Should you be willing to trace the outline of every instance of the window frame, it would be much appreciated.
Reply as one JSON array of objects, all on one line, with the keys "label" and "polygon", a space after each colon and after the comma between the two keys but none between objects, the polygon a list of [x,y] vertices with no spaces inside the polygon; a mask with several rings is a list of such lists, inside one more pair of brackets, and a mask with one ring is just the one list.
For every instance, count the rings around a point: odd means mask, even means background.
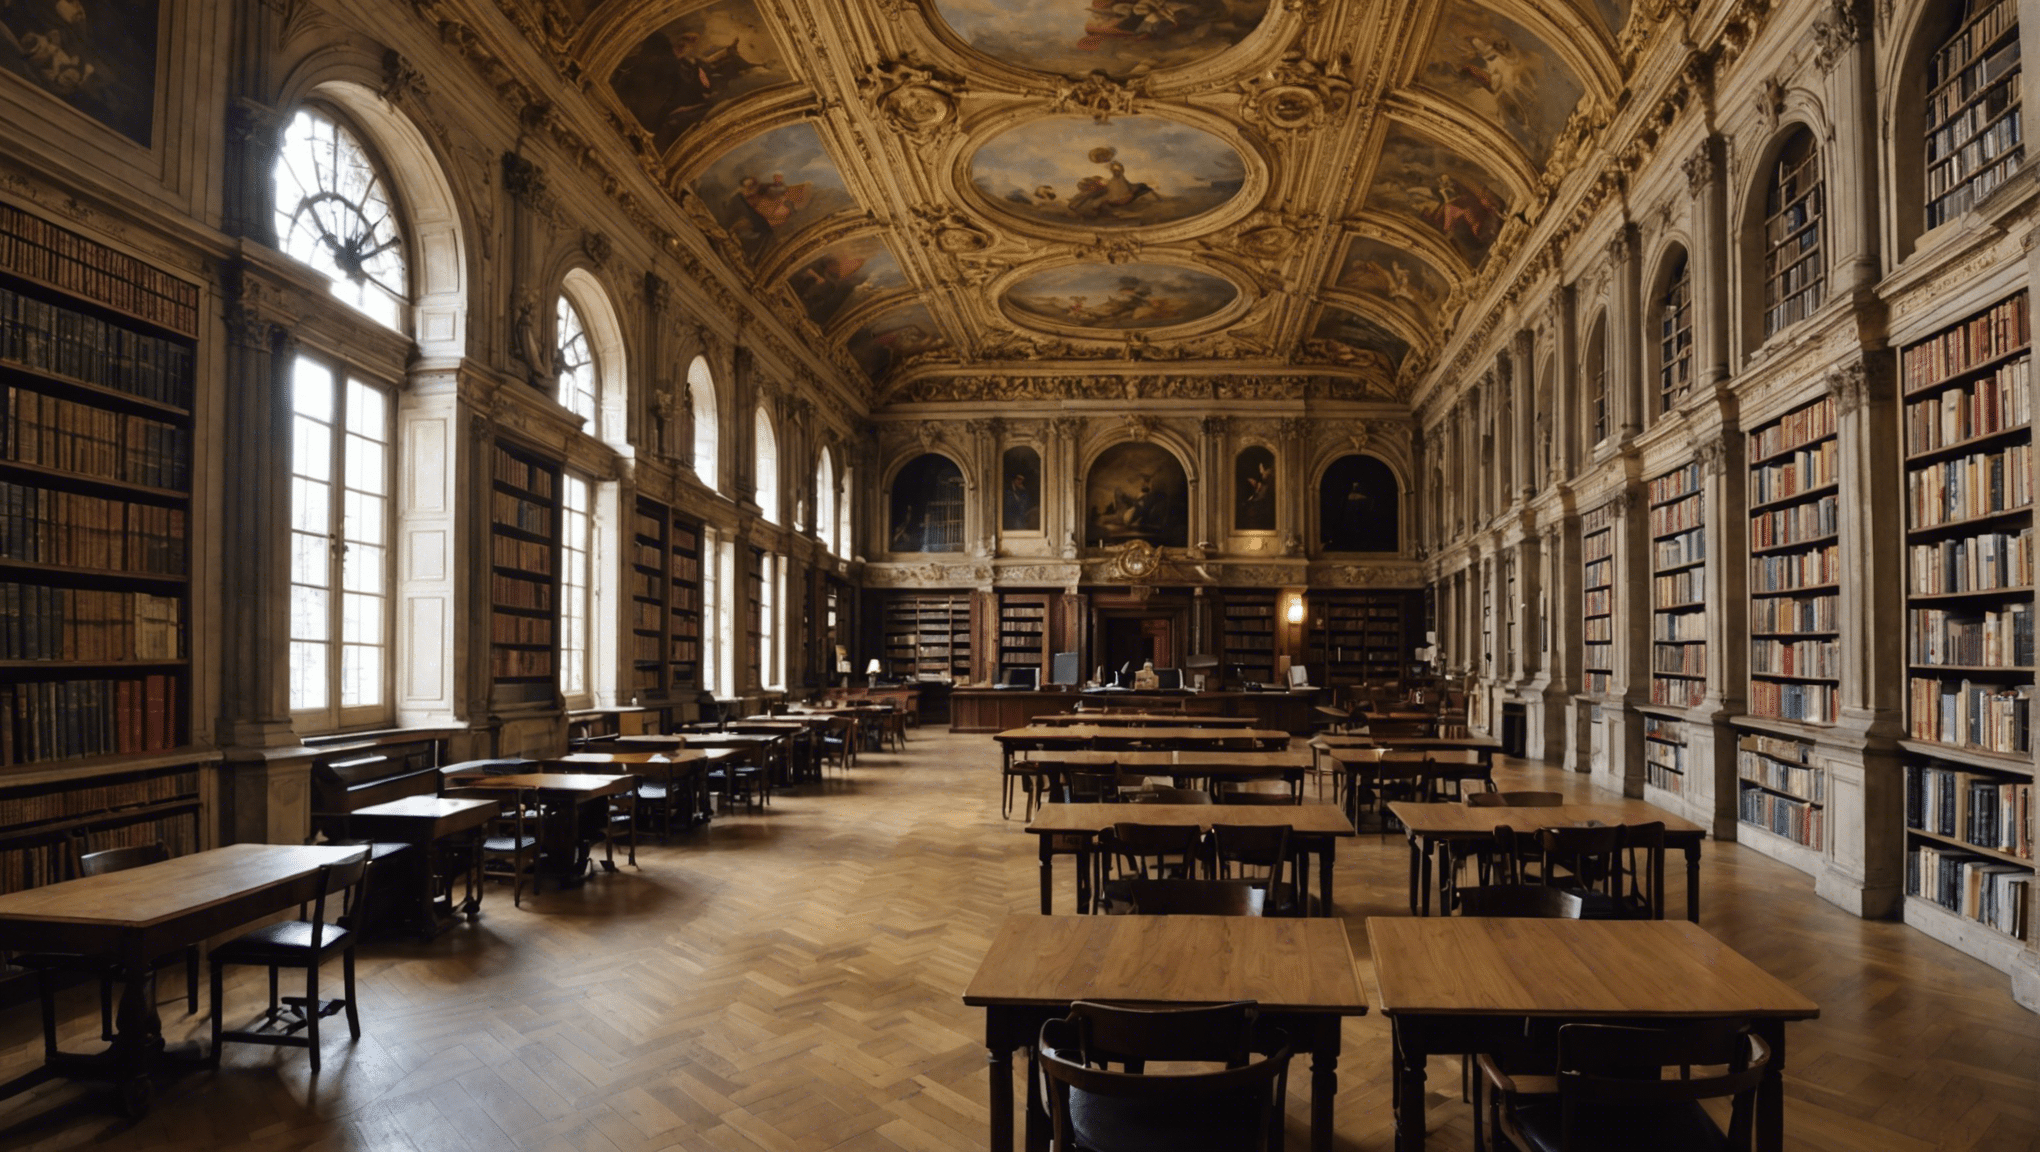
[{"label": "window frame", "polygon": [[688,365],[687,380],[690,408],[693,419],[692,441],[693,453],[693,469],[698,479],[712,491],[720,492],[720,428],[719,401],[712,367],[705,355],[696,355]]},{"label": "window frame", "polygon": [[[596,481],[569,468],[562,468],[560,497],[559,656],[555,679],[566,706],[573,710],[595,706],[594,633],[598,573],[596,565]],[[581,662],[579,688],[569,687],[569,654],[578,653]],[[574,608],[575,583],[570,579],[578,563],[580,602],[578,612]],[[574,510],[571,496],[578,485],[584,507]],[[575,547],[573,526],[577,518],[580,524],[581,546]],[[571,643],[578,633],[578,645]]]},{"label": "window frame", "polygon": [[762,406],[754,409],[753,501],[760,510],[761,519],[775,525],[785,524],[784,494],[781,489],[778,437],[769,412]]},{"label": "window frame", "polygon": [[[371,145],[371,138],[343,110],[323,100],[310,99],[298,103],[283,121],[275,160],[269,171],[269,217],[275,250],[294,263],[328,279],[330,297],[381,328],[410,336],[417,290],[417,275],[405,208],[397,185],[382,158]],[[286,153],[288,138],[301,115],[321,118],[355,145],[372,177],[371,187],[380,191],[385,215],[401,267],[401,291],[393,290],[371,277],[364,277],[363,284],[372,285],[379,298],[386,298],[391,312],[387,318],[344,293],[343,286],[355,283],[343,274],[337,275],[292,251],[288,243],[298,216],[304,209],[304,200],[286,217],[277,197],[277,177],[291,165]],[[312,200],[328,193],[316,188],[307,188],[292,168],[292,181],[312,194]],[[283,227],[286,219],[293,227]]]},{"label": "window frame", "polygon": [[1659,337],[1659,415],[1669,413],[1691,393],[1693,381],[1694,345],[1692,295],[1692,272],[1690,254],[1681,251],[1667,278],[1666,287],[1656,302]]},{"label": "window frame", "polygon": [[[565,410],[584,419],[583,434],[599,440],[602,405],[602,370],[582,310],[564,290],[559,293],[555,310],[554,361],[556,384],[554,399]],[[568,357],[577,342],[581,351],[581,358],[570,373],[567,366]],[[569,338],[565,332],[570,318],[575,333]],[[586,411],[577,402],[585,397]]]}]

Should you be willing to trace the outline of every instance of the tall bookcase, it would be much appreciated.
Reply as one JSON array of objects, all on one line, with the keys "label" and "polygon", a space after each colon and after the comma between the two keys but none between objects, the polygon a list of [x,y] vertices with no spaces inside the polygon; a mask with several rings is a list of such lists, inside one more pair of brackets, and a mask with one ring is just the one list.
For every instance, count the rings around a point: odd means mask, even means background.
[{"label": "tall bookcase", "polygon": [[1269,683],[1275,679],[1275,655],[1277,631],[1277,598],[1273,592],[1247,591],[1228,591],[1224,596],[1221,624],[1221,663],[1226,676],[1254,683]]},{"label": "tall bookcase", "polygon": [[747,639],[748,685],[762,685],[764,669],[763,661],[765,613],[766,602],[764,584],[767,552],[761,548],[751,548],[745,572],[746,603],[745,624]]},{"label": "tall bookcase", "polygon": [[1312,594],[1312,626],[1309,663],[1324,670],[1324,685],[1339,686],[1401,682],[1417,671],[1412,661],[1423,632],[1422,594],[1403,591],[1363,592],[1324,591]]},{"label": "tall bookcase", "polygon": [[1050,655],[1053,650],[1049,635],[1051,595],[1047,593],[1007,592],[999,596],[999,641],[997,679],[1002,683],[1008,670],[1036,670],[1042,684],[1047,684],[1051,673]]},{"label": "tall bookcase", "polygon": [[501,439],[494,445],[491,536],[492,557],[491,664],[495,700],[503,703],[548,701],[556,692],[561,465]]},{"label": "tall bookcase", "polygon": [[1585,513],[1581,518],[1583,579],[1583,636],[1582,689],[1588,696],[1603,696],[1609,692],[1614,668],[1614,565],[1615,532],[1618,516],[1612,502]]},{"label": "tall bookcase", "polygon": [[[1902,742],[1905,775],[1906,919],[1950,943],[2005,968],[2027,933],[2034,870],[2032,797],[2035,774],[2028,715],[2034,682],[2030,299],[2023,292],[1903,350],[1901,443],[1907,478],[1907,738]],[[1969,925],[1982,925],[2002,935],[1975,932]]]},{"label": "tall bookcase", "polygon": [[1652,601],[1652,673],[1650,697],[1651,703],[1682,708],[1699,706],[1705,694],[1708,657],[1704,509],[1701,467],[1696,461],[1652,480],[1647,489],[1653,570]]},{"label": "tall bookcase", "polygon": [[1925,134],[1926,227],[1932,228],[1961,215],[2000,185],[2020,164],[2023,157],[2020,44],[2018,38],[2018,0],[1968,0],[1965,19],[1928,61],[1926,77]]},{"label": "tall bookcase", "polygon": [[670,642],[667,672],[669,689],[676,691],[696,691],[702,684],[702,576],[704,532],[701,523],[675,513],[670,522]]},{"label": "tall bookcase", "polygon": [[664,505],[639,497],[635,509],[629,573],[631,686],[641,701],[662,696],[668,688],[665,660],[670,613],[669,549],[667,540],[670,512]]},{"label": "tall bookcase", "polygon": [[1833,398],[1822,398],[1751,431],[1749,438],[1749,511],[1751,519],[1750,624],[1750,713],[1756,717],[1813,725],[1831,725],[1839,716],[1839,495],[1835,408]]},{"label": "tall bookcase", "polygon": [[[1738,820],[1743,827],[1758,829],[1816,855],[1823,851],[1825,836],[1826,771],[1813,762],[1813,745],[1804,741],[1761,733],[1746,733],[1738,738]],[[1812,872],[1814,863],[1808,855],[1789,850],[1769,852]],[[1765,847],[1760,840],[1752,846]]]},{"label": "tall bookcase", "polygon": [[969,592],[900,593],[887,598],[882,607],[883,671],[888,678],[907,681],[935,681],[962,683],[970,681],[972,658],[971,597]]}]

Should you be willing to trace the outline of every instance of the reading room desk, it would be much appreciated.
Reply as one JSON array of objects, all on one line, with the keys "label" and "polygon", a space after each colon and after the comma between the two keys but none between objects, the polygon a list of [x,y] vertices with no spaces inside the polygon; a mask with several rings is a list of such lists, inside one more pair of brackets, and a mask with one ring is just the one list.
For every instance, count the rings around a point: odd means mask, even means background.
[{"label": "reading room desk", "polygon": [[[1052,913],[1053,861],[1057,855],[1074,855],[1077,881],[1077,912],[1089,912],[1091,860],[1100,833],[1118,823],[1161,825],[1197,825],[1208,833],[1212,825],[1290,826],[1294,845],[1303,853],[1317,857],[1320,897],[1326,915],[1330,915],[1336,838],[1354,836],[1354,826],[1337,807],[1329,805],[1260,805],[1115,803],[1044,804],[1025,831],[1038,836],[1039,858],[1040,910],[1045,915]],[[1307,880],[1308,866],[1299,867],[1299,880]]]}]

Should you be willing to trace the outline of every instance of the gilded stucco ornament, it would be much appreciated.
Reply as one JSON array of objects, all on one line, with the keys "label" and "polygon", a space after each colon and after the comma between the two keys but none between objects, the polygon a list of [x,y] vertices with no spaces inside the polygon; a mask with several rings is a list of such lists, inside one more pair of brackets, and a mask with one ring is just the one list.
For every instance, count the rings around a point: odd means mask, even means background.
[{"label": "gilded stucco ornament", "polygon": [[1313,61],[1300,52],[1291,52],[1267,71],[1240,83],[1242,117],[1259,127],[1281,135],[1317,130],[1341,121],[1352,107],[1351,57],[1343,52],[1329,61]]}]

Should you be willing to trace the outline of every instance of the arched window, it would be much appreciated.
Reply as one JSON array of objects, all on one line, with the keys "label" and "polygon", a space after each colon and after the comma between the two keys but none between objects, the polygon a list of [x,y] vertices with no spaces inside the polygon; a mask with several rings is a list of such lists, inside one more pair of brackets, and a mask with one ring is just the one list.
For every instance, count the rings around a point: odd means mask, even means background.
[{"label": "arched window", "polygon": [[1605,333],[1605,319],[1597,319],[1587,344],[1584,367],[1586,394],[1585,412],[1589,445],[1598,444],[1608,437],[1610,425],[1609,415],[1608,370]]},{"label": "arched window", "polygon": [[712,489],[718,489],[719,459],[718,455],[719,437],[716,396],[708,361],[703,356],[696,356],[689,366],[687,380],[693,415],[694,470],[703,483]]},{"label": "arched window", "polygon": [[581,317],[564,294],[558,299],[555,362],[558,372],[558,403],[587,421],[585,429],[591,435],[597,434],[597,372],[590,345]]},{"label": "arched window", "polygon": [[1966,212],[2019,168],[2023,155],[2020,96],[2021,78],[2018,4],[1972,0],[1966,5],[1947,6],[1964,9],[1953,32],[1927,60],[1925,129],[1926,227],[1931,229]]},{"label": "arched window", "polygon": [[755,420],[755,499],[765,520],[775,523],[780,521],[780,499],[776,437],[767,412],[762,407],[754,410]]},{"label": "arched window", "polygon": [[1682,251],[1676,258],[1668,275],[1666,288],[1657,301],[1660,361],[1659,369],[1660,385],[1659,413],[1668,412],[1689,393],[1692,382],[1693,339],[1690,262]]},{"label": "arched window", "polygon": [[854,557],[855,549],[853,534],[853,495],[854,489],[852,468],[846,465],[843,470],[840,499],[837,506],[837,528],[836,553],[847,559]]},{"label": "arched window", "polygon": [[1822,233],[1824,198],[1818,152],[1812,133],[1801,126],[1786,141],[1773,168],[1766,198],[1763,242],[1764,258],[1764,334],[1766,338],[1812,313],[1823,300],[1824,272]]},{"label": "arched window", "polygon": [[820,450],[815,480],[814,528],[816,534],[824,543],[829,552],[842,555],[841,540],[837,530],[835,483],[831,455],[827,447]]},{"label": "arched window", "polygon": [[387,185],[354,133],[321,110],[300,109],[285,129],[274,171],[275,230],[280,251],[330,277],[332,294],[386,326],[398,329],[409,294],[405,256]]}]

